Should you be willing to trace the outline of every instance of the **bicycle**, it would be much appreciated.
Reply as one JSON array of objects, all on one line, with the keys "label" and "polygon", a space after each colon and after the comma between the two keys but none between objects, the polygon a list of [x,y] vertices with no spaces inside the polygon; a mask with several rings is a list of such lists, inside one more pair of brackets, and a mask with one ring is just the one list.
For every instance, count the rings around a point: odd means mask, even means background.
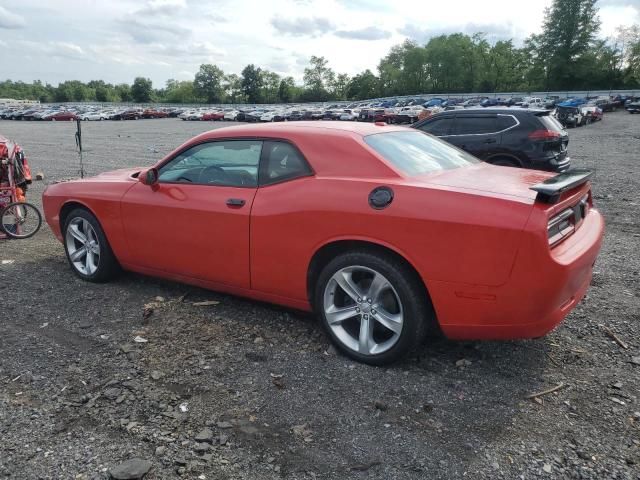
[{"label": "bicycle", "polygon": [[42,215],[34,205],[25,201],[23,189],[16,185],[17,173],[24,179],[24,155],[16,146],[4,140],[3,144],[7,157],[0,159],[0,238],[6,237],[18,239],[30,238],[38,232],[42,224]]}]

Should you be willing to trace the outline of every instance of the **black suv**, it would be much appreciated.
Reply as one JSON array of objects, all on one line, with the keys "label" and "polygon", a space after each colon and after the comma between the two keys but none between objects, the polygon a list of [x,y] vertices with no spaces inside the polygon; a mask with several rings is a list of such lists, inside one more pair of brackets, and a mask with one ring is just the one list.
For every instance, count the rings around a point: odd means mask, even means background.
[{"label": "black suv", "polygon": [[504,108],[484,108],[447,111],[437,114],[412,125],[413,128],[419,129],[438,137],[466,151],[484,161],[497,165],[563,172],[570,168],[570,159],[567,153],[568,135],[559,122],[547,110]]}]

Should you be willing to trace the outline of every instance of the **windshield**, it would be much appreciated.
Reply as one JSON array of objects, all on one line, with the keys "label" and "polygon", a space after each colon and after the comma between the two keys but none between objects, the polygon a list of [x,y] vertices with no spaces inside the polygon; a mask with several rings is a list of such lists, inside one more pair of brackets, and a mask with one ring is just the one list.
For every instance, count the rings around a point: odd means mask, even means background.
[{"label": "windshield", "polygon": [[445,142],[420,131],[396,131],[385,133],[375,134],[364,137],[365,142],[377,152],[406,174],[412,176],[438,171],[458,168],[478,163],[479,160],[463,151],[453,147]]}]

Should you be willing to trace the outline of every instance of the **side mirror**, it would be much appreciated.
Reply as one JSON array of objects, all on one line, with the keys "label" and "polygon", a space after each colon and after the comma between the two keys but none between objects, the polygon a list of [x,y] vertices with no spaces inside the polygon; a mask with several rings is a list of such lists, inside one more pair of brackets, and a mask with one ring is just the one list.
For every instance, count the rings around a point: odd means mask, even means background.
[{"label": "side mirror", "polygon": [[156,168],[149,168],[151,169],[141,171],[138,177],[139,181],[145,185],[151,186],[156,184],[158,181],[158,172]]}]

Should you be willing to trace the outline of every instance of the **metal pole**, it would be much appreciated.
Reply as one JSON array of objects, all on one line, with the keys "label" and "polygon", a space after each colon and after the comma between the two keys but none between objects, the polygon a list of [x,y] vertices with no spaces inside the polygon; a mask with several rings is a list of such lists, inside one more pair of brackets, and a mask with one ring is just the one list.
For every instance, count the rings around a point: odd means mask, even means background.
[{"label": "metal pole", "polygon": [[75,134],[76,144],[78,148],[79,153],[80,167],[80,179],[84,178],[83,157],[82,141],[81,122],[80,118],[76,119],[77,126],[77,130]]}]

